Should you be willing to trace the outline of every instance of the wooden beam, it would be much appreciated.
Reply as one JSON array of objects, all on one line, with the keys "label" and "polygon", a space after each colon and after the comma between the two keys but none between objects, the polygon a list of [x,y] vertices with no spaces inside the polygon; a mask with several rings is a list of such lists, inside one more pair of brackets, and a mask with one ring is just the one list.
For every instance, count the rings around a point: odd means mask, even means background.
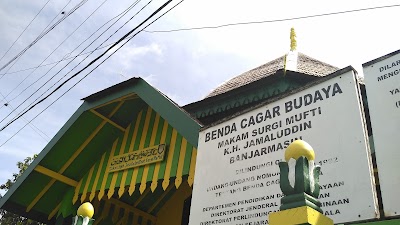
[{"label": "wooden beam", "polygon": [[[106,121],[102,121],[96,128],[74,153],[67,161],[58,172],[60,174],[64,173],[65,171],[71,164],[79,155],[91,141],[103,127],[106,123]],[[55,183],[56,179],[52,179],[42,190],[33,200],[28,206],[25,212],[29,212],[34,206],[43,196],[50,188],[54,183]],[[110,116],[114,115],[122,105],[125,101],[121,101],[114,109],[109,115]]]},{"label": "wooden beam", "polygon": [[133,207],[137,207],[139,204],[146,196],[150,191],[150,188],[148,188],[148,190],[147,188],[145,192],[144,190],[144,193],[138,198],[139,199],[135,201],[133,205],[135,206]]},{"label": "wooden beam", "polygon": [[171,191],[174,186],[175,185],[171,184],[169,186],[160,197],[148,210],[147,212],[150,213],[153,211],[166,196],[169,192],[170,191]]},{"label": "wooden beam", "polygon": [[91,112],[105,121],[109,123],[122,131],[125,132],[126,129],[116,123],[109,118],[108,118],[94,110],[95,109],[90,109]]},{"label": "wooden beam", "polygon": [[114,198],[106,199],[105,197],[105,201],[108,201],[113,204],[123,208],[132,212],[135,214],[137,214],[143,216],[143,217],[148,219],[155,223],[156,219],[156,217],[148,213],[138,209],[128,204],[118,200]]},{"label": "wooden beam", "polygon": [[48,218],[48,220],[51,220],[59,210],[60,209],[61,203],[59,203],[53,210],[49,215]]},{"label": "wooden beam", "polygon": [[92,109],[95,109],[100,108],[113,103],[128,100],[139,98],[135,93],[132,93],[121,97],[105,103],[97,106]]},{"label": "wooden beam", "polygon": [[36,171],[50,177],[62,182],[73,187],[76,187],[78,184],[78,182],[61,174],[44,167],[40,165],[38,165],[33,169]]}]

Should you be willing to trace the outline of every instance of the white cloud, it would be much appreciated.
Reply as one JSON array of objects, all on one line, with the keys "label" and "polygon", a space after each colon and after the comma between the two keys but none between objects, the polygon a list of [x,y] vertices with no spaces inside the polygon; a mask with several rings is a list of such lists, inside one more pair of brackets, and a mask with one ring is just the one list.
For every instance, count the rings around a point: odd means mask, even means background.
[{"label": "white cloud", "polygon": [[147,83],[148,83],[153,86],[157,86],[157,84],[159,80],[156,75],[152,74],[145,76],[136,76],[139,77],[143,78]]},{"label": "white cloud", "polygon": [[[119,74],[127,77],[140,76],[179,104],[188,103],[199,100],[220,84],[241,73],[278,57],[289,51],[289,30],[294,25],[298,36],[298,50],[312,57],[339,67],[343,67],[355,63],[358,70],[360,64],[398,49],[399,45],[396,35],[384,35],[393,31],[393,21],[397,21],[396,17],[398,8],[387,9],[284,22],[240,26],[209,30],[190,31],[171,33],[143,33],[135,37],[92,74],[35,121],[36,125],[43,129],[50,136],[56,132],[81,103],[79,99],[126,79]],[[150,27],[149,30],[204,26],[239,22],[267,20],[302,16],[382,5],[398,4],[393,0],[369,1],[319,1],[315,0],[295,1],[283,1],[272,4],[264,0],[236,1],[218,0],[206,0],[202,1],[186,1]],[[19,34],[40,9],[43,3],[34,1],[21,2],[15,1],[0,1],[0,26],[4,31],[0,43],[0,52],[5,52]],[[38,65],[41,61],[66,34],[76,27],[79,21],[89,15],[89,10],[82,7],[70,20],[66,20],[58,30],[36,44],[12,70],[22,69]],[[15,162],[40,151],[43,147],[42,139],[28,127],[15,138],[0,149],[1,154],[0,169],[13,168]],[[71,45],[76,45],[91,33],[90,29],[95,29],[113,15],[127,7],[132,2],[120,1],[112,9],[104,7],[104,13],[98,13],[93,16],[92,23],[81,29]],[[52,14],[41,14],[40,26],[35,22],[7,56],[12,56],[32,41],[33,37],[49,22],[54,14],[64,4],[61,0],[56,7],[52,7]],[[0,83],[0,92],[6,93],[27,74],[20,73],[15,75],[4,77]],[[72,49],[64,46],[58,56],[63,56]],[[85,7],[95,7],[99,2],[89,2]],[[57,57],[47,61],[58,61]],[[8,112],[1,109],[0,114]],[[0,62],[6,62],[7,57]],[[0,142],[4,140],[0,135]]]},{"label": "white cloud", "polygon": [[[156,43],[152,43],[147,45],[139,46],[132,44],[127,44],[125,45],[120,49],[112,56],[112,60],[122,65],[124,69],[129,69],[133,66],[134,62],[144,57],[153,57],[158,60],[162,60],[163,52],[162,48]],[[110,54],[118,49],[117,48],[121,45],[117,45],[107,54]]]}]

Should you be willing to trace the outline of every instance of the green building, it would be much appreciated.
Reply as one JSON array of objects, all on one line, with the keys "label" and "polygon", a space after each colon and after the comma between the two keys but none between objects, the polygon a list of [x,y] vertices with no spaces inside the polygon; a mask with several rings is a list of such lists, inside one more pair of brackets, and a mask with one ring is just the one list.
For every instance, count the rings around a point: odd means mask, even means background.
[{"label": "green building", "polygon": [[[140,78],[133,78],[93,94],[83,99],[83,103],[42,151],[26,171],[0,201],[1,208],[25,217],[48,224],[71,224],[71,220],[80,204],[89,200],[95,207],[94,224],[137,225],[179,225],[188,224],[191,194],[196,172],[203,168],[196,167],[196,159],[199,130],[204,126],[209,126],[217,121],[229,118],[240,112],[288,94],[306,85],[342,71],[338,68],[312,58],[303,53],[288,54],[235,77],[218,87],[205,98],[182,107],[176,104],[170,99]],[[370,225],[378,225],[400,224],[400,220],[389,220],[381,222],[369,222]],[[365,101],[365,89],[361,80],[359,85]],[[367,103],[365,104],[366,117],[368,121]],[[369,135],[371,130],[368,126]]]}]

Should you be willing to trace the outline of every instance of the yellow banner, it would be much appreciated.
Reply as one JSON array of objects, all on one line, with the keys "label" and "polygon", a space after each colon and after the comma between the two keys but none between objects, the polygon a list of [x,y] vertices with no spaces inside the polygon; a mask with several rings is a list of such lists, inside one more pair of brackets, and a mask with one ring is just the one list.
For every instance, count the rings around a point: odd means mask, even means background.
[{"label": "yellow banner", "polygon": [[111,162],[108,169],[109,172],[113,172],[127,169],[157,162],[162,161],[164,158],[166,148],[165,144],[158,145],[139,150],[136,151],[115,156],[111,158]]}]

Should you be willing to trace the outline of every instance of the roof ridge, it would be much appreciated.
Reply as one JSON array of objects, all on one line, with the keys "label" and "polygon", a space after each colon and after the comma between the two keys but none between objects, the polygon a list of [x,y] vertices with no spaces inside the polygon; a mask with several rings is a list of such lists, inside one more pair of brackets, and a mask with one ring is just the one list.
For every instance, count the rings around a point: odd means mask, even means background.
[{"label": "roof ridge", "polygon": [[[284,69],[284,61],[286,54],[266,63],[242,73],[230,79],[225,81],[207,95],[205,98],[212,97],[232,90],[236,88],[256,81],[262,78],[269,76],[273,74],[280,69]],[[297,67],[297,72],[307,75],[322,77],[327,75],[338,70],[339,68],[318,60],[300,52],[298,52]]]},{"label": "roof ridge", "polygon": [[300,55],[305,57],[309,59],[314,61],[315,62],[328,66],[339,69],[341,68],[334,66],[330,64],[319,60],[309,56],[303,53],[299,52],[298,53],[300,57]]}]

